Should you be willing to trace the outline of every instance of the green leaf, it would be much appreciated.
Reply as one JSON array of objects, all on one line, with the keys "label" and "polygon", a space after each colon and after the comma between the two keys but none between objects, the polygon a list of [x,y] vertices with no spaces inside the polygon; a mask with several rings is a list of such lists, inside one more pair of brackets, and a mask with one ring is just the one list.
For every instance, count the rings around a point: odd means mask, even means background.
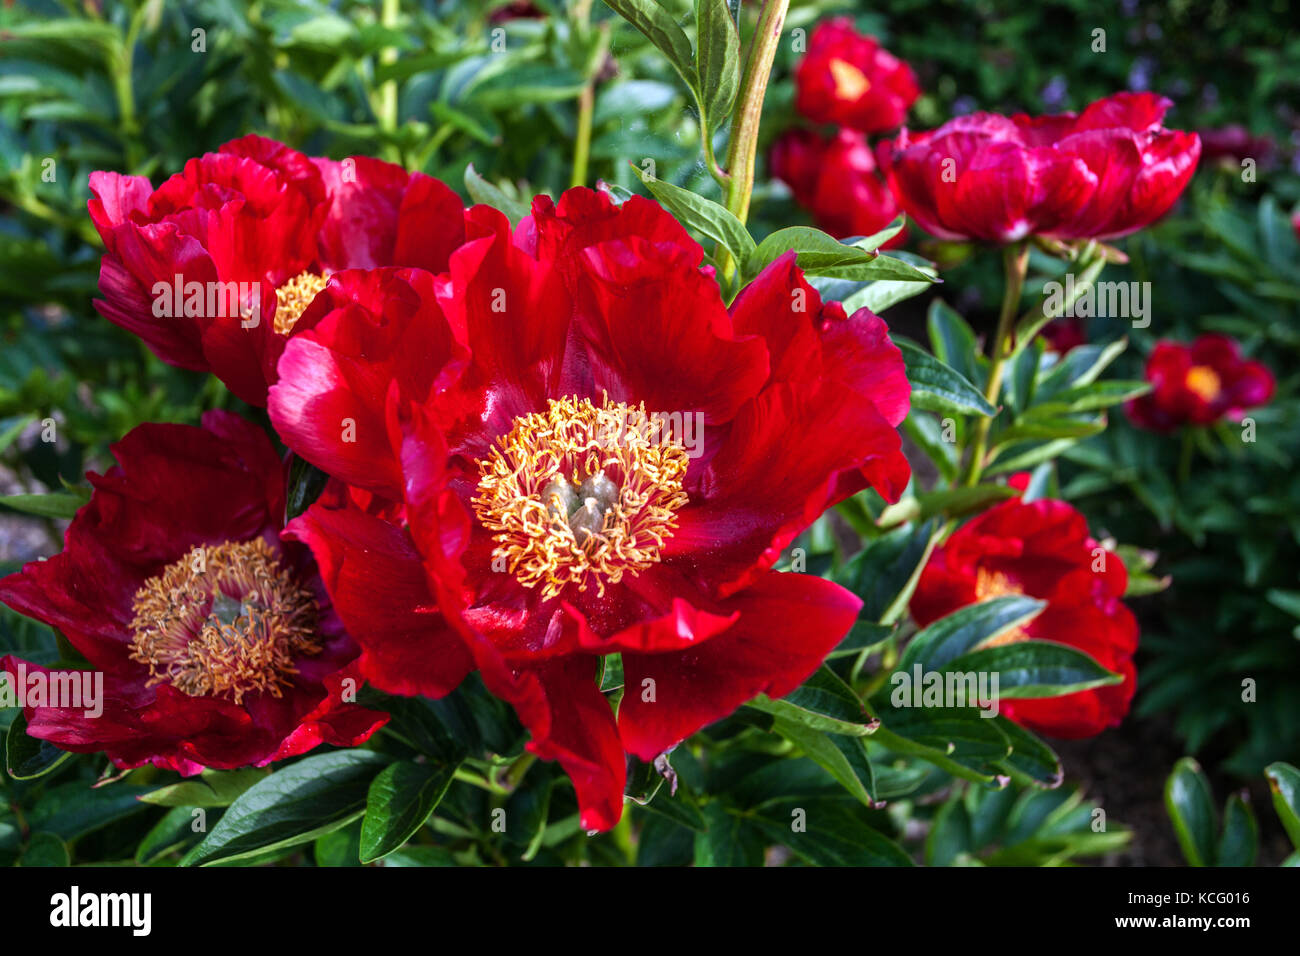
[{"label": "green leaf", "polygon": [[47,494],[20,494],[0,496],[0,505],[19,512],[56,519],[71,519],[82,506],[86,503],[86,499],[76,494],[55,492]]},{"label": "green leaf", "polygon": [[956,776],[983,783],[994,783],[1001,772],[1000,763],[1012,753],[1011,743],[998,727],[995,720],[984,716],[976,708],[892,706],[890,691],[880,691],[870,700],[883,722],[871,739],[894,752],[918,756]]},{"label": "green leaf", "polygon": [[1049,746],[1029,731],[1000,715],[993,719],[999,730],[1006,736],[1012,747],[1012,753],[1000,763],[1018,780],[1026,780],[1034,786],[1049,789],[1059,787],[1064,778],[1064,771],[1059,757]]},{"label": "green leaf", "polygon": [[47,741],[31,737],[26,733],[27,721],[24,713],[18,712],[10,725],[6,738],[6,770],[12,778],[20,780],[32,780],[52,772],[73,755],[69,752],[63,751]]},{"label": "green leaf", "polygon": [[513,227],[523,218],[528,215],[528,209],[526,205],[510,197],[498,187],[487,182],[476,172],[472,163],[466,166],[464,181],[467,190],[473,202],[489,205],[505,214]]},{"label": "green leaf", "polygon": [[703,808],[708,830],[695,835],[695,865],[715,867],[722,866],[761,866],[764,859],[765,842],[744,816],[730,811],[717,801],[711,801]]},{"label": "green leaf", "polygon": [[908,673],[919,663],[924,671],[939,670],[984,642],[994,639],[1029,622],[1046,606],[1046,602],[1020,595],[1007,595],[964,607],[934,622],[913,637],[904,650],[897,669]]},{"label": "green leaf", "polygon": [[1212,866],[1215,861],[1215,832],[1217,828],[1209,783],[1197,762],[1188,756],[1177,762],[1166,782],[1165,791],[1165,804],[1184,856],[1191,866]]},{"label": "green leaf", "polygon": [[319,836],[346,825],[364,814],[370,783],[392,758],[368,750],[345,750],[308,757],[271,774],[237,798],[203,842],[182,860],[181,866],[208,865],[246,859],[315,840]]},{"label": "green leaf", "polygon": [[66,841],[71,841],[149,808],[137,799],[145,792],[144,788],[123,785],[119,783],[94,788],[84,781],[74,781],[46,789],[32,811],[28,821],[32,832],[46,831],[55,833]]},{"label": "green leaf", "polygon": [[305,512],[312,503],[320,496],[329,480],[330,476],[320,469],[294,454],[291,461],[286,500],[285,519],[287,523]]},{"label": "green leaf", "polygon": [[1275,810],[1293,846],[1300,851],[1300,770],[1285,762],[1276,762],[1265,768]]},{"label": "green leaf", "polygon": [[23,852],[18,865],[22,867],[66,867],[70,865],[70,855],[66,845],[56,834],[45,832],[33,834]]},{"label": "green leaf", "polygon": [[190,778],[145,794],[141,798],[144,802],[167,807],[228,807],[246,791],[267,776],[267,771],[255,768],[244,768],[239,770],[227,771],[204,770],[198,777]]},{"label": "green leaf", "polygon": [[658,179],[638,167],[634,167],[645,185],[658,201],[685,226],[725,246],[737,261],[744,261],[755,249],[754,241],[738,218],[724,207],[694,193]]},{"label": "green leaf", "polygon": [[1112,379],[1068,388],[1055,395],[1051,402],[1040,404],[1033,409],[1036,415],[1051,417],[1063,414],[1097,410],[1120,404],[1152,390],[1151,383],[1145,381]]},{"label": "green leaf", "polygon": [[1240,794],[1232,794],[1225,804],[1223,830],[1218,843],[1216,858],[1216,867],[1254,866],[1258,848],[1258,825],[1253,811],[1246,798],[1248,792],[1244,791]]},{"label": "green leaf", "polygon": [[869,542],[864,549],[852,558],[837,577],[837,581],[864,601],[859,620],[874,623],[891,624],[902,615],[935,543],[937,522],[931,521],[920,525],[899,527]]},{"label": "green leaf", "polygon": [[698,88],[705,117],[705,136],[721,127],[729,115],[739,84],[739,35],[729,10],[727,0],[697,0],[697,54]]},{"label": "green leaf", "polygon": [[665,9],[653,0],[603,0],[606,4],[635,27],[659,49],[691,88],[695,88],[696,72],[691,44],[686,34]]},{"label": "green leaf", "polygon": [[911,858],[898,844],[866,822],[859,808],[843,800],[822,798],[792,798],[768,804],[751,817],[753,824],[771,840],[785,845],[807,863],[822,866],[854,866],[861,867],[892,866],[904,867],[913,865]]},{"label": "green leaf", "polygon": [[951,866],[959,855],[969,854],[974,850],[971,820],[965,805],[958,796],[943,805],[935,816],[925,842],[925,864],[931,866]]},{"label": "green leaf", "polygon": [[854,797],[868,807],[876,808],[874,776],[863,738],[828,733],[812,729],[801,723],[782,717],[775,719],[773,730],[793,743],[808,757],[821,766]]},{"label": "green leaf", "polygon": [[913,407],[948,414],[975,414],[992,417],[998,410],[965,378],[954,369],[928,353],[911,341],[895,335],[893,340],[900,349],[906,366],[906,376],[912,387],[911,400]]},{"label": "green leaf", "polygon": [[193,813],[197,808],[178,806],[168,811],[140,842],[135,854],[135,862],[140,865],[147,865],[173,852],[180,850],[187,850],[202,839],[203,833],[194,829],[196,818]]},{"label": "green leaf", "polygon": [[772,700],[762,695],[749,703],[750,707],[816,730],[853,736],[861,736],[871,733],[877,723],[867,713],[862,703],[847,684],[826,666],[822,666],[801,686],[782,699]]},{"label": "green leaf", "polygon": [[1047,641],[1025,640],[994,647],[987,647],[966,653],[948,662],[943,669],[950,672],[967,673],[996,673],[998,677],[998,697],[1013,699],[1053,697],[1121,682],[1121,676],[1108,671],[1087,654],[1072,647]]},{"label": "green leaf", "polygon": [[927,310],[927,329],[933,353],[938,360],[951,367],[960,375],[972,382],[977,380],[975,357],[979,354],[978,341],[973,330],[957,312],[940,299],[934,299]]},{"label": "green leaf", "polygon": [[389,764],[370,784],[361,831],[360,858],[362,863],[370,863],[397,850],[421,828],[444,796],[454,777],[455,767],[442,767],[406,761]]},{"label": "green leaf", "polygon": [[805,273],[816,274],[827,269],[868,263],[876,258],[876,254],[839,241],[828,234],[812,227],[797,226],[781,229],[769,235],[744,259],[744,272],[747,277],[755,276],[767,266],[789,251],[795,251],[798,265]]},{"label": "green leaf", "polygon": [[450,850],[439,846],[420,845],[406,847],[383,858],[382,865],[388,867],[453,867],[461,865],[457,861]]}]

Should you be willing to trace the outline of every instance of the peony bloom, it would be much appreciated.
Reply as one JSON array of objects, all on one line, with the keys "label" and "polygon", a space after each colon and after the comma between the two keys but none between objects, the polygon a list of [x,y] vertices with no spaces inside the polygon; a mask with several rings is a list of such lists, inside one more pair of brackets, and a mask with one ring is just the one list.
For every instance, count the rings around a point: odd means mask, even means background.
[{"label": "peony bloom", "polygon": [[77,682],[86,671],[51,671],[9,656],[0,660],[14,687],[24,687],[29,734],[72,752],[104,752],[121,769],[151,764],[186,774],[266,763],[306,752],[321,743],[352,747],[368,738],[387,717],[342,701],[343,680],[358,649],[343,631],[307,549],[279,539],[285,508],[285,469],[262,430],[229,412],[206,413],[202,428],[162,424],[140,425],[112,448],[119,465],[103,475],[89,474],[95,492],[68,527],[64,552],[0,580],[0,601],[59,630],[90,663],[103,689],[93,707],[85,696],[57,701],[35,695],[37,686]]},{"label": "peony bloom", "polygon": [[[899,214],[898,206],[880,174],[865,135],[842,128],[834,138],[827,139],[812,130],[792,130],[783,134],[772,147],[770,162],[773,175],[789,186],[799,204],[810,212],[819,227],[837,238],[871,235],[887,226]],[[882,248],[896,248],[906,241],[905,231],[891,240]]]},{"label": "peony bloom", "polygon": [[858,33],[849,18],[841,17],[822,22],[812,33],[807,53],[796,70],[796,109],[811,122],[842,125],[865,133],[874,133],[895,129],[903,123],[907,110],[920,94],[912,68],[882,48],[874,38]]},{"label": "peony bloom", "polygon": [[463,241],[462,206],[457,196],[439,180],[364,156],[337,161],[308,157],[277,142],[249,135],[191,161],[155,191],[146,178],[107,172],[91,173],[89,213],[105,244],[96,306],[104,317],[141,337],[164,362],[214,374],[245,402],[262,407],[286,339],[306,327],[301,314],[335,270],[395,265],[445,270],[449,253]]},{"label": "peony bloom", "polygon": [[1276,143],[1270,135],[1252,136],[1246,128],[1239,124],[1232,124],[1221,128],[1200,130],[1199,135],[1202,142],[1202,158],[1207,162],[1219,163],[1240,171],[1241,160],[1253,158],[1258,168],[1267,168],[1273,165],[1276,154]]},{"label": "peony bloom", "polygon": [[[458,681],[465,662],[423,648],[454,628],[492,692],[511,702],[532,735],[531,751],[560,762],[574,782],[585,827],[607,829],[621,816],[627,751],[649,761],[761,692],[778,698],[797,687],[850,628],[861,602],[824,578],[771,570],[784,548],[827,507],[870,484],[894,500],[910,478],[895,427],[906,415],[910,397],[901,356],[878,317],[822,303],[788,254],[770,265],[727,308],[697,243],[656,203],[635,197],[618,207],[604,194],[573,188],[558,201],[541,196],[513,235],[503,215],[483,205],[466,212],[467,240],[438,279],[410,269],[336,275],[312,329],[288,342],[268,404],[273,423],[288,444],[329,473],[404,505],[404,527],[351,507],[314,506],[290,526],[333,577],[335,603],[363,649],[360,670],[376,687],[399,693],[441,695]],[[616,716],[597,683],[599,657],[620,652],[626,685]],[[354,630],[379,602],[385,618]]]},{"label": "peony bloom", "polygon": [[1053,352],[1062,357],[1073,349],[1088,342],[1086,319],[1075,316],[1071,316],[1051,321],[1040,331],[1046,345],[1046,351]]},{"label": "peony bloom", "polygon": [[1126,714],[1135,691],[1137,674],[1132,660],[1139,639],[1135,618],[1120,599],[1127,587],[1127,573],[1121,559],[1092,540],[1084,517],[1066,502],[1051,500],[1028,502],[1015,498],[1002,502],[960,527],[934,554],[923,571],[909,608],[918,625],[923,627],[969,604],[1008,594],[1024,594],[1047,602],[1046,607],[1029,623],[997,638],[997,644],[1030,639],[1062,643],[1089,654],[1108,670],[1123,675],[1122,683],[1051,698],[1001,701],[1002,714],[1030,729],[1054,737],[1082,739],[1119,724]]},{"label": "peony bloom", "polygon": [[888,182],[906,213],[932,234],[945,239],[978,239],[1005,244],[1032,235],[1064,240],[1116,238],[1143,228],[1163,215],[1181,194],[1196,166],[1201,146],[1196,134],[1162,128],[1161,121],[1171,102],[1151,93],[1121,93],[1092,103],[1081,115],[1070,113],[1031,118],[1022,114],[1009,117],[984,112],[959,117],[930,132],[912,133],[904,128],[893,142],[885,165]]},{"label": "peony bloom", "polygon": [[1261,363],[1244,359],[1236,342],[1224,335],[1206,334],[1187,345],[1169,341],[1158,342],[1148,359],[1144,373],[1153,390],[1130,401],[1126,407],[1130,419],[1140,427],[1156,431],[1171,431],[1185,424],[1208,425],[1225,418],[1238,421],[1245,409],[1268,403],[1276,385],[1272,373]]}]

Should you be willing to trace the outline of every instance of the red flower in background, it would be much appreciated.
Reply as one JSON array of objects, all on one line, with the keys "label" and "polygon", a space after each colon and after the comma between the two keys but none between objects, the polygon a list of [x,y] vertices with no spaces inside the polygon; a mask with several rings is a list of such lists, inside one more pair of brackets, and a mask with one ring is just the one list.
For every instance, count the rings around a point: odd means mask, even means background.
[{"label": "red flower in background", "polygon": [[1084,112],[1034,117],[978,113],[952,120],[932,132],[913,133],[904,128],[894,141],[885,167],[889,185],[905,211],[926,230],[944,239],[981,239],[1005,244],[1033,234],[1062,240],[1117,238],[1144,227],[1163,215],[1181,194],[1196,166],[1201,146],[1196,134],[1162,128],[1161,121],[1171,102],[1151,93],[1121,93],[1092,103]]},{"label": "red flower in background", "polygon": [[1272,166],[1276,153],[1276,144],[1273,138],[1266,134],[1257,137],[1251,135],[1245,127],[1239,124],[1232,124],[1223,128],[1199,130],[1202,146],[1202,159],[1208,162],[1221,162],[1231,167],[1239,167],[1242,160],[1252,158],[1260,169]]},{"label": "red flower in background", "polygon": [[[411,653],[415,641],[455,628],[492,691],[512,703],[532,735],[531,751],[560,761],[576,786],[584,827],[609,828],[622,813],[626,750],[648,761],[761,692],[779,698],[799,685],[849,629],[861,602],[825,579],[770,570],[781,552],[823,509],[870,484],[894,500],[910,477],[896,430],[910,403],[903,363],[880,318],[823,303],[787,254],[769,266],[727,308],[698,246],[673,218],[652,202],[636,197],[617,207],[606,195],[574,188],[555,203],[543,196],[513,234],[501,213],[479,206],[466,213],[467,241],[436,281],[411,273],[336,276],[313,328],[287,344],[268,408],[289,446],[342,479],[404,502],[406,529],[352,507],[314,506],[290,528],[317,555],[344,620],[363,647],[362,673],[382,690],[438,696],[450,690],[465,664]],[[621,652],[626,686],[616,719],[596,682],[597,656]],[[341,418],[357,424],[353,441],[340,433]]]},{"label": "red flower in background", "polygon": [[1245,409],[1265,404],[1272,396],[1275,386],[1274,376],[1265,365],[1243,358],[1235,341],[1223,335],[1207,334],[1198,338],[1190,345],[1169,341],[1158,342],[1148,359],[1144,375],[1154,389],[1130,401],[1125,407],[1132,421],[1141,427],[1157,431],[1170,431],[1187,424],[1208,425],[1225,418],[1237,420]]},{"label": "red flower in background", "polygon": [[1046,343],[1047,350],[1063,356],[1073,349],[1088,342],[1086,320],[1076,315],[1051,321],[1042,329],[1041,334]]},{"label": "red flower in background", "polygon": [[[358,650],[340,626],[307,549],[279,541],[285,506],[284,468],[265,433],[231,413],[214,411],[204,415],[202,428],[154,423],[139,426],[112,448],[119,465],[103,475],[88,475],[95,492],[69,525],[63,552],[0,580],[0,601],[59,630],[102,676],[102,697],[93,709],[84,695],[77,706],[26,706],[27,733],[74,753],[103,751],[121,769],[151,764],[185,773],[258,765],[303,753],[322,743],[354,747],[385,722],[385,716],[342,701],[342,682]],[[77,680],[84,671],[52,671],[6,656],[0,664],[20,686]]]},{"label": "red flower in background", "polygon": [[331,273],[342,269],[400,265],[445,270],[449,253],[463,241],[462,202],[437,179],[363,156],[337,161],[309,157],[271,140],[249,135],[191,161],[155,191],[145,177],[92,172],[89,212],[107,248],[100,271],[98,309],[104,317],[141,337],[160,358],[173,365],[216,374],[241,400],[263,406],[286,338],[306,328],[300,316]]},{"label": "red flower in background", "polygon": [[810,37],[808,51],[796,70],[796,109],[813,123],[837,124],[866,133],[880,132],[895,129],[903,123],[907,110],[920,94],[912,68],[882,48],[874,38],[858,33],[849,18],[840,17],[820,23]]},{"label": "red flower in background", "polygon": [[[770,163],[773,174],[789,186],[799,204],[810,211],[819,227],[837,238],[871,235],[887,226],[899,214],[898,206],[880,174],[865,135],[848,129],[841,129],[835,137],[828,139],[811,130],[791,130],[781,135],[772,147]],[[882,247],[894,248],[902,245],[907,238],[904,231]]]},{"label": "red flower in background", "polygon": [[910,607],[917,624],[923,627],[967,605],[1006,594],[1024,594],[1047,602],[1046,607],[1029,623],[997,638],[997,644],[1029,639],[1053,641],[1083,651],[1123,678],[1122,683],[1046,699],[1002,700],[1000,709],[1007,717],[1032,730],[1054,737],[1077,738],[1091,736],[1119,724],[1127,712],[1136,687],[1136,671],[1131,660],[1139,642],[1136,620],[1120,599],[1127,586],[1127,572],[1119,556],[1100,549],[1089,533],[1085,518],[1066,502],[1051,500],[1027,502],[1015,497],[997,505],[959,528],[934,554],[923,571]]}]

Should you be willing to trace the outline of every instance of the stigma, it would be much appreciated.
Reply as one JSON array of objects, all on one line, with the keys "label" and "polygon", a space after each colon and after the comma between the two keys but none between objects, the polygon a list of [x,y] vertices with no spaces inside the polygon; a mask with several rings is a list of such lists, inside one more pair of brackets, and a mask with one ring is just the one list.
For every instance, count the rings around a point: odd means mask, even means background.
[{"label": "stigma", "polygon": [[606,587],[660,562],[662,549],[677,523],[677,513],[689,499],[682,486],[690,455],[662,420],[648,415],[644,407],[612,402],[606,396],[600,406],[576,397],[549,400],[547,411],[516,418],[512,427],[479,463],[480,479],[472,503],[479,521],[494,535],[494,557],[527,588],[541,588],[544,599],[552,598],[571,585],[583,592],[593,586],[601,597]]}]

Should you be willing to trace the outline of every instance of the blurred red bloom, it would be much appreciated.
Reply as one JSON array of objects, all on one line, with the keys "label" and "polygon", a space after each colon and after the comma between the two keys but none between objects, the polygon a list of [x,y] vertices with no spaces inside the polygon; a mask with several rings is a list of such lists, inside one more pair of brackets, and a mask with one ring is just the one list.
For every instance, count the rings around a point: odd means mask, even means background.
[{"label": "blurred red bloom", "polygon": [[1276,154],[1276,143],[1270,135],[1252,136],[1246,128],[1238,123],[1221,128],[1200,130],[1198,134],[1202,143],[1202,159],[1208,162],[1224,162],[1231,166],[1239,166],[1243,159],[1253,159],[1259,168],[1271,167]]},{"label": "blurred red bloom", "polygon": [[1141,427],[1157,431],[1170,431],[1187,424],[1207,425],[1225,418],[1237,420],[1246,409],[1267,403],[1274,392],[1275,380],[1268,368],[1261,363],[1244,359],[1236,342],[1224,335],[1208,334],[1197,338],[1190,346],[1168,340],[1159,342],[1149,356],[1144,375],[1154,390],[1128,402],[1126,409],[1132,421]]},{"label": "blurred red bloom", "polygon": [[1127,572],[1120,557],[1103,549],[1090,537],[1085,518],[1067,503],[1050,499],[1027,502],[1015,497],[997,505],[962,526],[934,554],[922,574],[910,606],[917,624],[923,627],[967,605],[1006,594],[1024,594],[1047,602],[1047,606],[1029,623],[997,638],[998,644],[1030,639],[1051,641],[1079,649],[1124,678],[1122,683],[1050,698],[1000,701],[1002,714],[1032,730],[1062,739],[1088,737],[1119,724],[1126,714],[1135,691],[1137,674],[1131,659],[1139,642],[1136,620],[1120,599],[1127,586]]},{"label": "blurred red bloom", "polygon": [[[362,673],[382,690],[438,696],[455,685],[465,662],[411,650],[431,634],[455,628],[490,690],[512,703],[531,735],[530,750],[562,764],[575,784],[585,827],[609,828],[622,814],[626,751],[648,761],[761,692],[778,698],[796,688],[849,629],[861,602],[821,577],[771,571],[783,549],[825,508],[870,484],[894,500],[910,478],[895,427],[908,412],[909,391],[900,354],[877,316],[823,303],[788,254],[773,262],[727,308],[698,245],[658,204],[636,197],[618,207],[605,194],[574,188],[556,203],[542,196],[513,233],[503,215],[482,205],[466,212],[467,241],[437,280],[414,270],[335,276],[313,328],[288,343],[268,405],[272,420],[288,444],[329,472],[404,504],[406,529],[352,507],[313,506],[290,530],[315,551],[342,616],[363,648]],[[626,688],[616,718],[597,683],[598,656],[621,652]],[[381,589],[384,618],[374,619],[375,589]]]},{"label": "blurred red bloom", "polygon": [[364,156],[337,161],[309,157],[271,140],[248,135],[191,161],[155,191],[147,178],[100,171],[91,174],[89,213],[105,244],[96,307],[104,317],[141,337],[162,360],[184,368],[212,372],[245,402],[262,407],[286,339],[306,328],[301,314],[333,271],[399,264],[445,270],[449,253],[463,241],[462,204],[457,196],[439,180]]},{"label": "blurred red bloom", "polygon": [[820,23],[810,37],[808,51],[796,70],[796,109],[813,123],[833,123],[866,133],[893,130],[903,123],[908,107],[919,97],[919,87],[911,67],[881,47],[873,37],[858,33],[849,18],[841,17]]},{"label": "blurred red bloom", "polygon": [[1042,330],[1041,334],[1046,342],[1047,350],[1062,355],[1079,346],[1088,343],[1086,321],[1080,317],[1071,316],[1049,322]]},{"label": "blurred red bloom", "polygon": [[[48,699],[25,707],[29,734],[72,752],[103,752],[121,769],[150,763],[186,774],[265,763],[303,753],[322,743],[351,747],[367,739],[387,717],[343,701],[344,681],[358,650],[339,622],[307,549],[279,539],[285,508],[285,471],[269,439],[260,429],[227,411],[205,414],[202,428],[164,424],[142,424],[112,447],[119,464],[104,475],[88,475],[95,492],[69,525],[63,552],[0,580],[0,601],[59,630],[102,676],[102,696],[95,707]],[[6,656],[0,665],[17,682],[65,683],[91,672],[50,670]]]},{"label": "blurred red bloom", "polygon": [[[814,130],[787,130],[773,145],[769,159],[773,175],[787,184],[798,202],[812,214],[817,226],[837,238],[870,235],[884,228],[899,214],[897,203],[878,171],[875,159],[864,135],[850,129],[841,129],[834,138],[826,139]],[[905,230],[882,247],[890,248],[901,246],[906,240]]]},{"label": "blurred red bloom", "polygon": [[944,239],[981,239],[1005,244],[1033,234],[1062,240],[1119,237],[1144,227],[1166,213],[1181,193],[1195,169],[1201,148],[1197,134],[1165,129],[1160,123],[1171,102],[1151,93],[1121,93],[1092,103],[1084,112],[1034,117],[979,113],[954,119],[932,132],[913,133],[904,128],[892,143],[885,165],[890,186],[905,211],[926,230]]}]

